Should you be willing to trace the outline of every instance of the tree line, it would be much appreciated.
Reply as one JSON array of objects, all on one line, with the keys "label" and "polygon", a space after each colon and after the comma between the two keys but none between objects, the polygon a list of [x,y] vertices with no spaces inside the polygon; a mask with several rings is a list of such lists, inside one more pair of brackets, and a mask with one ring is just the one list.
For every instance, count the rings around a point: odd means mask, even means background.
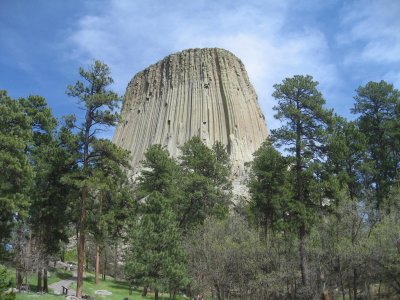
[{"label": "tree line", "polygon": [[[0,91],[0,162],[3,171],[0,175],[0,256],[2,262],[12,264],[16,270],[16,285],[20,287],[28,272],[36,271],[39,291],[48,291],[47,276],[51,261],[64,260],[65,246],[75,240],[77,261],[77,297],[83,296],[83,271],[94,269],[98,283],[100,274],[124,277],[132,288],[143,288],[143,296],[151,289],[157,299],[167,291],[173,300],[178,294],[215,299],[315,299],[323,297],[354,299],[390,298],[400,294],[400,215],[399,211],[400,123],[400,92],[385,81],[368,83],[357,88],[352,111],[356,120],[350,121],[326,108],[324,98],[312,76],[300,75],[285,79],[279,84],[274,85],[275,117],[281,124],[254,154],[254,160],[248,164],[249,176],[248,183],[249,199],[240,201],[233,196],[229,156],[224,146],[218,142],[210,149],[196,136],[180,147],[181,156],[173,159],[162,145],[153,145],[146,151],[141,173],[133,182],[129,175],[129,153],[97,135],[106,127],[116,125],[119,119],[117,111],[121,98],[108,88],[113,82],[108,65],[96,60],[88,69],[79,69],[81,80],[67,87],[67,94],[78,99],[78,104],[85,114],[81,121],[74,114],[57,121],[43,97],[35,96],[13,100],[4,91]],[[0,269],[0,287],[4,285],[3,274]]]}]

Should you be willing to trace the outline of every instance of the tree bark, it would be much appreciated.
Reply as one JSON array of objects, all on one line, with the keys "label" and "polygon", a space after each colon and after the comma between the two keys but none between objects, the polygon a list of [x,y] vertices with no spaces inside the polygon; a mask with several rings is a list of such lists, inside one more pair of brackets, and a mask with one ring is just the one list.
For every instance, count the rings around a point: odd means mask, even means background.
[{"label": "tree bark", "polygon": [[22,260],[21,255],[22,257],[21,251],[22,253],[22,238],[23,240],[22,226],[20,223],[17,228],[17,239],[15,247],[15,251],[16,255],[15,256],[16,276],[16,282],[18,289],[23,284],[23,280],[22,276],[23,268],[21,260]]},{"label": "tree bark", "polygon": [[357,299],[357,277],[358,277],[357,273],[357,269],[355,268],[353,268],[353,299]]},{"label": "tree bark", "polygon": [[95,270],[96,268],[95,273],[95,284],[97,285],[99,282],[99,277],[100,261],[100,248],[98,244],[96,244],[96,263]]},{"label": "tree bark", "polygon": [[118,247],[117,240],[115,240],[115,246],[114,263],[114,280],[117,280],[117,274],[118,258]]},{"label": "tree bark", "polygon": [[42,269],[39,269],[37,275],[37,292],[42,293],[43,290],[42,285]]},{"label": "tree bark", "polygon": [[304,286],[308,286],[308,279],[307,274],[308,276],[307,263],[306,258],[305,241],[306,233],[304,224],[302,224],[300,228],[300,243],[299,247],[300,255],[300,264],[302,280],[302,283]]},{"label": "tree bark", "polygon": [[[297,200],[304,205],[305,199],[303,181],[302,167],[301,148],[301,143],[302,127],[300,121],[296,121],[296,192]],[[301,220],[301,224],[299,230],[300,246],[299,244],[300,263],[300,267],[302,280],[302,284],[306,286],[308,285],[306,256],[305,245],[306,229],[304,220]],[[300,218],[304,218],[304,216],[300,216]],[[299,107],[296,108],[299,109]]]},{"label": "tree bark", "polygon": [[106,253],[104,253],[104,257],[103,268],[103,280],[106,280],[106,272],[107,262],[107,258]]},{"label": "tree bark", "polygon": [[221,294],[221,291],[218,284],[213,285],[215,286],[217,298],[218,300],[222,300],[223,298]]},{"label": "tree bark", "polygon": [[[98,241],[96,243],[96,261],[95,280],[95,284],[97,284],[99,283],[100,261],[100,247]],[[100,225],[100,220],[102,213],[102,202],[103,200],[102,195],[103,197],[102,191],[100,191],[99,196],[99,219],[98,221]]]},{"label": "tree bark", "polygon": [[21,273],[22,272],[18,269],[16,269],[16,284],[18,288],[22,285],[23,281]]},{"label": "tree bark", "polygon": [[159,292],[157,288],[155,288],[155,300],[159,300]]},{"label": "tree bark", "polygon": [[148,287],[146,286],[143,288],[142,297],[146,297],[148,292]]},{"label": "tree bark", "polygon": [[88,187],[86,186],[82,187],[81,201],[81,209],[79,227],[78,253],[78,262],[77,279],[77,283],[76,298],[82,298],[83,292],[83,275],[84,271],[85,253],[85,237],[86,215],[86,208],[88,193]]},{"label": "tree bark", "polygon": [[48,274],[47,265],[46,265],[43,271],[43,291],[46,293],[48,293]]},{"label": "tree bark", "polygon": [[[357,208],[356,204],[355,199],[351,198],[352,202],[352,212],[353,216],[352,221],[352,233],[351,231],[352,237],[352,246],[355,247],[357,235],[357,218],[354,216],[357,216]],[[357,272],[357,268],[354,267],[353,270],[353,283],[352,281],[353,289],[353,298],[354,300],[357,299],[357,279],[358,275]]]}]

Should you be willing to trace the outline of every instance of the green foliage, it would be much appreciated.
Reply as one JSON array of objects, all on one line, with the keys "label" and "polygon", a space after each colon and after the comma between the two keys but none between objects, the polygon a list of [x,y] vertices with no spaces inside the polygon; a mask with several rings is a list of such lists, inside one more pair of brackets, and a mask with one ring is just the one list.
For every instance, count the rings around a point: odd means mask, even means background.
[{"label": "green foliage", "polygon": [[284,150],[293,154],[300,155],[302,161],[302,165],[306,166],[323,154],[324,134],[330,124],[332,112],[323,108],[325,101],[317,88],[318,83],[310,76],[295,75],[294,77],[283,80],[282,84],[275,84],[273,97],[278,100],[278,105],[273,108],[276,112],[275,118],[282,122],[282,127],[271,131],[271,140],[278,146],[284,146]]},{"label": "green foliage", "polygon": [[180,164],[169,156],[168,151],[159,145],[152,145],[145,154],[145,159],[142,163],[143,169],[137,181],[136,194],[139,202],[138,211],[138,217],[135,221],[130,237],[130,254],[127,258],[125,271],[132,284],[150,285],[160,289],[166,286],[173,295],[177,289],[187,286],[186,264],[181,242],[182,236],[190,233],[193,228],[200,226],[207,217],[211,215],[222,217],[227,214],[227,201],[230,194],[229,171],[229,159],[224,147],[218,143],[210,150],[199,138],[195,137],[183,145]]},{"label": "green foliage", "polygon": [[250,290],[254,291],[258,289],[258,285],[261,274],[261,267],[265,266],[266,257],[264,256],[265,250],[258,238],[257,233],[249,228],[245,222],[235,214],[223,220],[219,220],[215,218],[207,218],[202,227],[198,227],[188,239],[185,244],[186,250],[190,258],[188,266],[193,280],[191,287],[192,291],[196,294],[200,294],[207,298],[211,297],[209,287],[212,286],[215,290],[218,299],[224,299],[224,295],[232,295],[236,298],[259,298],[256,293],[250,294]]},{"label": "green foliage", "polygon": [[[101,173],[106,169],[111,170],[116,174],[123,174],[117,170],[127,165],[127,155],[121,150],[119,150],[108,141],[98,139],[96,135],[102,128],[116,125],[119,115],[115,112],[121,100],[119,96],[107,88],[113,83],[108,66],[100,61],[95,61],[87,70],[80,68],[79,73],[84,82],[78,80],[74,86],[68,86],[67,91],[68,95],[78,98],[85,112],[85,117],[81,124],[77,126],[75,116],[70,116],[64,120],[68,128],[64,134],[67,137],[72,149],[76,151],[76,164],[79,168],[77,172],[71,173],[65,180],[73,184],[80,189],[80,202],[77,223],[79,229],[78,256],[77,296],[82,297],[84,253],[85,249],[85,237],[88,224],[88,209],[91,205],[90,200],[97,198],[93,195],[98,193],[99,187],[94,187],[93,183],[97,181],[92,179],[96,171]],[[75,131],[76,137],[73,136],[72,132],[68,132],[68,129]],[[100,189],[105,185],[101,184]]]},{"label": "green foliage", "polygon": [[277,112],[275,117],[283,123],[280,128],[271,131],[271,140],[276,146],[281,147],[289,154],[289,158],[292,162],[291,172],[293,170],[293,200],[289,204],[290,211],[289,212],[300,226],[311,225],[313,221],[313,216],[322,200],[320,196],[315,199],[314,195],[321,195],[321,192],[317,193],[312,190],[315,188],[320,189],[321,185],[316,184],[323,179],[321,172],[323,167],[321,163],[326,159],[326,151],[325,149],[328,129],[332,122],[332,112],[323,108],[325,101],[320,93],[317,89],[318,82],[314,81],[311,76],[301,76],[297,75],[291,78],[287,78],[280,84],[274,85],[275,91],[273,95],[278,101],[278,105],[273,108]]},{"label": "green foliage", "polygon": [[87,70],[80,68],[79,73],[84,82],[78,80],[74,86],[70,85],[67,88],[67,94],[70,96],[75,97],[80,99],[80,103],[83,103],[86,113],[85,121],[89,123],[83,124],[85,129],[94,125],[94,123],[102,125],[116,125],[118,115],[112,111],[118,107],[120,100],[118,95],[112,91],[106,89],[107,87],[113,83],[113,81],[109,67],[103,62],[96,60],[89,66]]},{"label": "green foliage", "polygon": [[185,261],[185,256],[181,244],[181,236],[175,214],[171,206],[165,198],[159,192],[154,192],[147,197],[140,210],[142,214],[140,218],[136,219],[130,233],[130,242],[128,256],[125,271],[127,277],[132,284],[140,284],[145,286],[149,285],[160,290],[167,287],[171,292],[187,284]]},{"label": "green foliage", "polygon": [[359,114],[357,121],[360,131],[366,136],[368,148],[368,157],[367,162],[371,165],[370,172],[371,178],[369,181],[370,187],[374,189],[376,194],[374,203],[379,210],[391,187],[398,179],[398,173],[400,157],[400,92],[391,85],[383,81],[378,82],[370,82],[365,85],[358,88],[355,98],[355,104],[352,113]]},{"label": "green foliage", "polygon": [[255,217],[257,224],[262,225],[266,231],[268,228],[277,229],[281,229],[288,225],[284,222],[287,218],[286,213],[288,209],[288,200],[292,197],[291,192],[291,188],[289,184],[289,161],[284,157],[268,142],[264,142],[262,146],[253,154],[254,158],[251,164],[251,171],[248,185],[251,198],[249,206],[252,214]]},{"label": "green foliage", "polygon": [[343,118],[338,116],[335,116],[333,125],[329,134],[327,146],[329,159],[328,160],[328,168],[331,173],[336,174],[340,183],[342,189],[345,188],[349,190],[350,196],[353,200],[360,195],[364,187],[362,182],[366,181],[366,174],[369,167],[365,160],[367,156],[367,143],[365,135],[360,130],[355,122],[350,122]]},{"label": "green foliage", "polygon": [[67,227],[70,222],[70,199],[68,196],[71,192],[71,187],[62,182],[61,178],[73,170],[73,165],[71,164],[70,153],[62,144],[56,130],[57,122],[50,110],[45,99],[39,96],[30,96],[26,99],[20,99],[26,113],[30,118],[30,123],[33,136],[33,140],[29,149],[31,163],[35,173],[34,184],[31,189],[30,193],[31,199],[31,204],[29,212],[30,217],[29,220],[33,232],[33,236],[40,245],[41,250],[44,255],[53,255],[59,251],[60,242],[68,242]]},{"label": "green foliage", "polygon": [[0,265],[0,300],[10,300],[15,299],[15,294],[11,292],[8,292],[8,288],[12,288],[12,280],[10,275],[8,272],[7,268],[3,267],[5,266]]},{"label": "green foliage", "polygon": [[181,213],[180,220],[180,226],[186,230],[191,228],[197,224],[201,224],[207,215],[216,215],[220,217],[226,216],[229,203],[231,196],[231,183],[229,179],[230,173],[230,162],[226,151],[222,144],[216,143],[211,150],[203,143],[199,137],[193,137],[181,147],[182,153],[180,157],[183,178],[182,179],[182,189],[184,192],[184,196],[178,204],[177,212]]},{"label": "green foliage", "polygon": [[0,168],[2,171],[0,175],[0,244],[4,242],[9,236],[14,221],[19,219],[25,217],[29,203],[28,191],[32,183],[33,171],[30,165],[27,150],[30,145],[32,137],[31,126],[31,119],[26,114],[20,101],[17,101],[10,98],[5,91],[0,91]]},{"label": "green foliage", "polygon": [[183,145],[182,150],[181,163],[170,157],[168,151],[159,145],[152,145],[145,153],[145,159],[142,163],[143,169],[138,179],[136,193],[137,197],[141,199],[156,191],[168,200],[175,209],[178,222],[181,229],[186,232],[197,225],[201,224],[208,215],[217,215],[221,217],[226,216],[230,197],[230,191],[231,187],[229,179],[230,169],[228,156],[224,148],[220,143],[216,143],[212,149],[209,149],[198,137],[194,137]]},{"label": "green foliage", "polygon": [[176,160],[170,157],[169,152],[160,145],[152,145],[147,150],[145,154],[145,159],[142,163],[143,169],[137,181],[138,183],[137,190],[136,192],[138,197],[141,198],[146,196],[154,191],[158,192],[166,198],[179,198],[178,191],[178,184],[180,180],[180,169]]}]

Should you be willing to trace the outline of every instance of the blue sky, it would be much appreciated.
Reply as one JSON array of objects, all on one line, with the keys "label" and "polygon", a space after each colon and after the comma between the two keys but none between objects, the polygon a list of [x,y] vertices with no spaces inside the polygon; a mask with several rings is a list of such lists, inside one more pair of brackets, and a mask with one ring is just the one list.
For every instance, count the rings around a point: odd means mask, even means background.
[{"label": "blue sky", "polygon": [[[261,107],[265,114],[268,128],[274,128],[280,125],[274,120],[272,108],[275,102],[271,95],[273,91],[273,84],[281,82],[284,78],[299,74],[310,74],[320,83],[319,87],[327,101],[327,108],[334,108],[337,113],[351,118],[349,111],[353,104],[354,89],[370,81],[386,80],[400,89],[400,0],[359,1],[311,0],[275,0],[226,0],[158,0],[85,0],[56,1],[52,0],[0,0],[0,89],[5,89],[15,98],[36,94],[46,97],[56,116],[80,112],[77,108],[76,100],[65,95],[66,86],[78,80],[78,67],[89,65],[93,59],[100,59],[110,66],[115,83],[113,89],[122,95],[130,79],[139,71],[170,54],[187,48],[206,47],[220,47],[231,51],[243,61],[258,95]],[[104,133],[106,137],[112,137],[112,130]]]}]

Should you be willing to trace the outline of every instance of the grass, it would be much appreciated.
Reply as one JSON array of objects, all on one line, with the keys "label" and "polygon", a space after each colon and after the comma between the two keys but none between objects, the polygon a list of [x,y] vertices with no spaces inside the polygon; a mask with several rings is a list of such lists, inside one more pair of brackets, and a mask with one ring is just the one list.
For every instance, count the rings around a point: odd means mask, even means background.
[{"label": "grass", "polygon": [[[141,296],[142,290],[133,290],[131,295],[129,295],[129,288],[128,283],[124,281],[106,280],[107,281],[100,280],[97,286],[95,283],[95,279],[94,275],[90,274],[86,274],[87,276],[84,280],[84,294],[90,295],[90,296],[100,300],[100,299],[121,300],[127,297],[131,300],[137,300],[154,299],[154,293],[148,293],[146,297]],[[108,296],[102,296],[95,293],[98,290],[106,290],[112,292],[112,295]],[[177,296],[176,299],[179,300],[186,300],[187,298],[181,296]],[[76,283],[71,286],[74,290],[76,287]],[[165,294],[165,299],[169,299],[169,295]],[[161,292],[159,295],[160,299],[163,299]]]},{"label": "grass", "polygon": [[[89,273],[85,273],[86,277],[84,280],[84,294],[89,295],[97,300],[105,299],[114,300],[121,300],[128,297],[131,300],[143,300],[154,299],[154,293],[150,293],[150,291],[146,297],[141,297],[141,290],[133,290],[131,295],[129,295],[129,287],[126,281],[116,281],[112,279],[106,280],[100,280],[98,285],[96,285],[94,275]],[[30,286],[31,293],[17,293],[17,300],[34,299],[39,299],[48,300],[59,299],[57,300],[65,299],[65,296],[59,295],[55,295],[50,292],[49,294],[35,294],[37,279],[34,273],[33,275],[28,277],[28,282]],[[72,276],[71,272],[60,270],[54,270],[49,278],[49,284],[65,279],[71,278]],[[97,295],[95,292],[98,290],[106,290],[112,292],[112,295],[108,296]],[[185,300],[188,299],[177,295],[176,300]],[[72,289],[76,289],[76,285],[75,283],[70,286]],[[165,299],[169,299],[169,295],[165,294]],[[160,294],[160,299],[163,299],[162,294]]]}]

